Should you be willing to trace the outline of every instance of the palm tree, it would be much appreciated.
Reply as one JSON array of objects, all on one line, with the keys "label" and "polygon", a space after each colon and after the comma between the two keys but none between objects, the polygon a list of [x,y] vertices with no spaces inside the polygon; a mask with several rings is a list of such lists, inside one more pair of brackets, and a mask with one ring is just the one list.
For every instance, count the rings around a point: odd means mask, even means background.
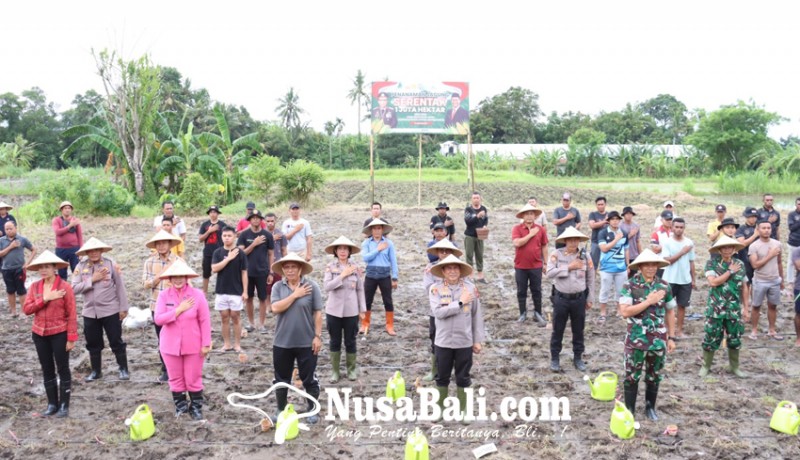
[{"label": "palm tree", "polygon": [[344,121],[340,118],[338,116],[334,122],[329,121],[324,124],[324,129],[329,138],[329,167],[332,167],[332,146],[334,134],[335,133],[337,138],[340,136],[344,126]]},{"label": "palm tree", "polygon": [[31,143],[18,134],[15,138],[14,142],[4,143],[0,146],[0,161],[4,164],[26,169],[30,169],[31,163],[35,155],[35,151],[36,143]]},{"label": "palm tree", "polygon": [[362,100],[368,99],[369,97],[366,92],[365,85],[365,76],[360,69],[359,69],[353,82],[354,84],[353,88],[349,91],[347,96],[352,104],[356,103],[358,110],[358,138],[361,139],[361,123],[362,119],[361,114]]},{"label": "palm tree", "polygon": [[279,105],[275,108],[281,120],[281,124],[287,129],[300,126],[300,114],[304,113],[304,110],[298,106],[299,96],[295,93],[293,88],[290,89],[283,99],[278,99]]}]

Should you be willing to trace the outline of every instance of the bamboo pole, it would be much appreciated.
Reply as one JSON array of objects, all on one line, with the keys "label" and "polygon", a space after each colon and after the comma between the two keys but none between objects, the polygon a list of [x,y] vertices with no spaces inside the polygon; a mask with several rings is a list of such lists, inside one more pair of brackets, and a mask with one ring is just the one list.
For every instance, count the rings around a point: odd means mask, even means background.
[{"label": "bamboo pole", "polygon": [[418,168],[418,206],[421,206],[421,194],[422,186],[421,182],[422,170],[422,160],[423,156],[422,141],[422,136],[421,132],[418,136],[419,151]]},{"label": "bamboo pole", "polygon": [[370,134],[370,195],[369,193],[370,199],[369,198],[371,204],[375,201],[374,196],[374,138],[372,134]]},{"label": "bamboo pole", "polygon": [[476,190],[475,185],[474,161],[472,149],[472,143],[471,132],[468,132],[468,169],[469,183],[471,188],[469,192],[473,192]]}]

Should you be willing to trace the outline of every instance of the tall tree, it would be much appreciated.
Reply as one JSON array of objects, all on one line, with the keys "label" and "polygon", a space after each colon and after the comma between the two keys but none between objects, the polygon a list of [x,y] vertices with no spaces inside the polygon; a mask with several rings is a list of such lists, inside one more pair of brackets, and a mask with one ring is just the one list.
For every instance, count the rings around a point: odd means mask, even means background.
[{"label": "tall tree", "polygon": [[674,96],[667,94],[660,94],[655,97],[637,105],[637,110],[653,118],[658,129],[662,131],[663,139],[653,140],[657,142],[670,142],[673,144],[677,144],[681,143],[690,130],[687,113],[687,107]]},{"label": "tall tree", "polygon": [[287,129],[301,127],[300,115],[305,111],[298,105],[299,97],[294,91],[293,86],[282,99],[278,100],[279,104],[276,109],[281,121],[281,125]]},{"label": "tall tree", "polygon": [[596,117],[591,127],[606,134],[606,142],[613,144],[647,143],[653,141],[652,135],[656,128],[653,118],[634,109],[628,103],[622,111],[602,113]]},{"label": "tall tree", "polygon": [[355,78],[353,81],[353,86],[347,96],[352,104],[356,103],[358,111],[358,126],[357,124],[359,140],[361,136],[361,124],[362,120],[361,113],[361,109],[364,104],[364,101],[369,100],[366,88],[366,78],[360,69],[359,69]]},{"label": "tall tree", "polygon": [[[91,124],[96,120],[96,116],[103,111],[104,97],[95,91],[90,89],[83,94],[77,94],[72,101],[71,108],[62,113],[61,118],[62,125],[68,130],[61,134],[65,145],[69,146],[83,134],[67,135],[72,127]],[[78,166],[90,166],[95,167],[100,166],[106,161],[108,152],[99,144],[93,142],[78,146],[70,151],[71,164]],[[62,161],[66,158],[62,154]]]},{"label": "tall tree", "polygon": [[566,144],[569,137],[579,129],[582,128],[591,127],[591,116],[578,112],[576,113],[571,111],[563,113],[560,116],[557,112],[553,111],[548,117],[546,122],[538,126],[536,137],[537,142],[549,144]]},{"label": "tall tree", "polygon": [[538,101],[539,95],[530,90],[519,87],[512,87],[504,93],[485,99],[479,103],[477,109],[471,116],[470,123],[475,141],[481,143],[534,143],[536,139],[536,128],[537,120],[542,114]]},{"label": "tall tree", "polygon": [[107,99],[105,113],[119,140],[120,147],[134,180],[135,190],[140,199],[144,197],[144,174],[143,167],[149,153],[148,139],[152,131],[159,105],[160,69],[153,65],[147,55],[135,60],[125,61],[113,52],[104,50],[95,55],[98,71],[102,80]]}]

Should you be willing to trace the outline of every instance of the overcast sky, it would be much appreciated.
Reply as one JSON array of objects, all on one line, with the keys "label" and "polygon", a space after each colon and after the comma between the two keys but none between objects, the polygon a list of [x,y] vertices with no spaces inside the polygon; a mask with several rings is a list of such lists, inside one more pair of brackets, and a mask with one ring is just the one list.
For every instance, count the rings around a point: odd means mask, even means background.
[{"label": "overcast sky", "polygon": [[469,81],[472,105],[517,85],[538,93],[543,111],[594,113],[619,110],[627,103],[641,102],[662,93],[672,94],[691,108],[715,109],[721,105],[750,100],[791,120],[771,131],[774,138],[800,133],[800,45],[796,24],[799,7],[792,2],[684,1],[503,1],[417,1],[264,2],[252,1],[196,2],[139,0],[135,2],[27,0],[3,3],[3,23],[0,29],[0,92],[18,93],[33,86],[41,87],[60,112],[68,108],[74,96],[91,88],[102,89],[90,49],[113,48],[129,59],[148,53],[157,64],[174,67],[191,80],[193,88],[206,88],[215,100],[245,106],[257,120],[274,120],[277,100],[294,86],[306,118],[316,130],[335,117],[344,118],[347,132],[356,132],[356,110],[345,97],[359,68],[369,81],[396,80],[408,82]]}]

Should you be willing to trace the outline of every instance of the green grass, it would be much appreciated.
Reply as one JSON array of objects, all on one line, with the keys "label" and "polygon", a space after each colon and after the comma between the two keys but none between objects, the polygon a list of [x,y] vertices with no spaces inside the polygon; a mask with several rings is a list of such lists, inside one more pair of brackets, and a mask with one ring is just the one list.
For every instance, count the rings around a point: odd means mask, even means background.
[{"label": "green grass", "polygon": [[[5,195],[37,195],[49,184],[55,181],[58,181],[63,171],[43,169],[37,169],[19,174],[14,174],[7,176],[3,176],[2,172],[7,172],[8,170],[4,168],[0,173],[0,194]],[[86,168],[85,171],[92,176],[101,176],[105,174],[102,168]]]}]

